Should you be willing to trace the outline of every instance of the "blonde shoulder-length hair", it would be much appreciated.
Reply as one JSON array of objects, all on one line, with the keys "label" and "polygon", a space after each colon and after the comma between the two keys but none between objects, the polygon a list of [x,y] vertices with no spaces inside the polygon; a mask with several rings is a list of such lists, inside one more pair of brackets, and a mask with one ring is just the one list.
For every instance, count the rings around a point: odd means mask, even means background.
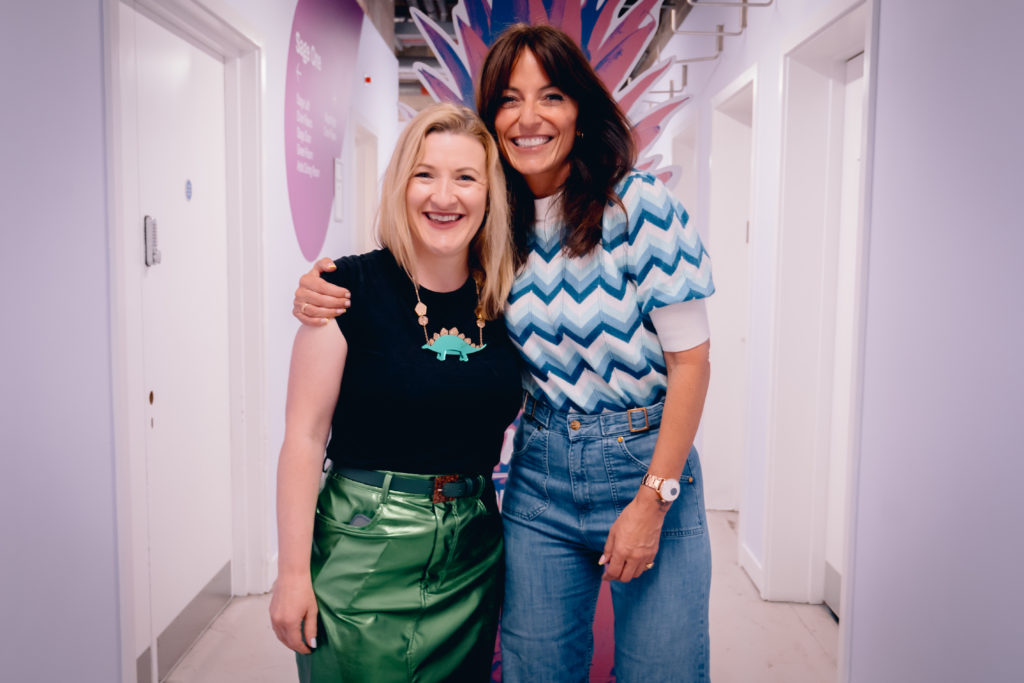
[{"label": "blonde shoulder-length hair", "polygon": [[502,311],[514,278],[513,251],[510,227],[506,184],[497,147],[480,118],[469,108],[449,103],[439,103],[427,107],[409,122],[401,134],[384,176],[377,229],[379,243],[388,249],[414,282],[418,282],[415,270],[415,255],[409,218],[406,208],[406,190],[414,169],[422,157],[424,140],[432,133],[450,133],[470,136],[480,142],[485,152],[486,176],[488,201],[484,221],[470,242],[469,265],[480,291],[478,314],[489,320],[496,318]]}]

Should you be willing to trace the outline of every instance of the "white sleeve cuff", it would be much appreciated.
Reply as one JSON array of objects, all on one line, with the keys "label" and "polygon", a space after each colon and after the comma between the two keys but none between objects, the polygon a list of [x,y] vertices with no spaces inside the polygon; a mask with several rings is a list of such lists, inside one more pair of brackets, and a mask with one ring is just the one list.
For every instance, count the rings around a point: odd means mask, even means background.
[{"label": "white sleeve cuff", "polygon": [[653,309],[650,315],[663,350],[669,352],[675,352],[691,349],[707,341],[710,336],[705,300],[701,298],[673,304]]}]

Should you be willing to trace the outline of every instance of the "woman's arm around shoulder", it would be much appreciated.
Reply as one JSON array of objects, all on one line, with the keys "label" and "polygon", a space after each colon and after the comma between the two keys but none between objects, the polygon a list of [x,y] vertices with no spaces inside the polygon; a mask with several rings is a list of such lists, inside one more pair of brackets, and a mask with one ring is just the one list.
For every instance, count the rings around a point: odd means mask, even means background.
[{"label": "woman's arm around shoulder", "polygon": [[351,304],[349,290],[333,284],[321,278],[321,273],[332,272],[337,268],[331,259],[324,257],[314,263],[311,269],[300,278],[293,302],[293,316],[305,325],[312,326],[323,326],[332,318],[342,315]]}]

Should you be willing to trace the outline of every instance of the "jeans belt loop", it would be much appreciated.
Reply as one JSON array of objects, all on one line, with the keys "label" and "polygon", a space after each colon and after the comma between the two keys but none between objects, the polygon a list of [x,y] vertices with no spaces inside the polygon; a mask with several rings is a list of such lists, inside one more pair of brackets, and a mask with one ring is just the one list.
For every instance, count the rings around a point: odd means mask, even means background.
[{"label": "jeans belt loop", "polygon": [[[537,401],[530,394],[525,394],[524,399],[524,415],[532,419],[536,410],[537,405]],[[526,413],[526,406],[529,405],[529,414]]]}]

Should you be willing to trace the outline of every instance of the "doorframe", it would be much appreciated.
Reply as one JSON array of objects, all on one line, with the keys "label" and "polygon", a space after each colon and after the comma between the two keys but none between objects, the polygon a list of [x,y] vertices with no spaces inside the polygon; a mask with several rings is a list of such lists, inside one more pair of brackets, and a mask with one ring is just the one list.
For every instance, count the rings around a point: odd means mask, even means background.
[{"label": "doorframe", "polygon": [[131,454],[145,447],[144,432],[141,293],[131,286],[143,252],[140,232],[131,223],[138,210],[125,210],[126,202],[135,202],[138,195],[137,122],[134,112],[122,111],[121,31],[120,6],[124,4],[154,20],[225,62],[226,187],[228,261],[225,265],[228,280],[230,425],[232,482],[232,593],[236,595],[267,591],[272,579],[269,478],[266,438],[263,221],[262,216],[262,84],[264,56],[263,39],[222,0],[102,0],[105,91],[111,353],[119,597],[122,683],[136,682],[135,639],[135,592]]},{"label": "doorframe", "polygon": [[[786,135],[790,96],[789,67],[795,51],[808,41],[861,8],[865,11],[864,32],[865,83],[860,202],[861,210],[856,246],[853,360],[852,373],[850,454],[846,486],[845,566],[841,601],[851,605],[855,578],[851,570],[856,522],[857,474],[859,467],[859,428],[862,411],[864,342],[868,243],[877,66],[878,0],[848,0],[829,4],[782,45],[780,52],[780,84],[782,95],[780,179],[779,232],[776,259],[775,315],[774,321],[769,432],[767,440],[764,577],[758,588],[766,599],[821,603],[824,585],[824,488],[828,453],[826,449],[813,450],[810,457],[781,446],[779,439],[792,425],[781,426],[779,388],[787,380],[780,366],[780,351],[787,342],[786,329],[781,323],[780,302],[785,295],[778,280],[782,274],[787,213],[785,194],[787,156]],[[839,626],[839,654],[838,679],[841,683],[849,677],[847,655],[852,633],[852,610],[848,610]],[[786,554],[804,559],[798,576],[780,573],[777,566]],[[830,425],[830,411],[812,416],[807,427],[817,435]],[[787,533],[787,523],[795,519],[805,520],[802,533]],[[779,491],[794,487],[811,492],[808,496],[779,495]],[[820,395],[824,382],[831,398],[831,377],[817,380],[815,391]],[[827,332],[831,325],[819,315],[818,333]],[[823,362],[819,354],[815,363]]]},{"label": "doorframe", "polygon": [[[822,602],[824,591],[825,501],[827,490],[828,450],[819,446],[823,436],[830,434],[832,383],[830,358],[834,345],[834,318],[822,309],[830,304],[819,296],[814,305],[812,339],[806,339],[786,325],[785,304],[793,302],[780,280],[787,270],[787,243],[795,244],[791,224],[790,208],[787,204],[787,187],[790,182],[788,136],[791,90],[790,69],[800,48],[862,7],[866,9],[864,45],[866,65],[871,63],[872,21],[870,0],[854,0],[829,5],[780,48],[780,74],[782,91],[779,226],[777,240],[775,302],[765,486],[763,578],[759,588],[764,599],[814,603]],[[862,378],[858,358],[862,354],[863,306],[867,279],[863,267],[866,214],[861,215],[857,241],[854,326],[855,333],[853,379],[851,390],[854,435],[859,421]],[[814,373],[813,387],[800,383],[787,374],[798,357],[801,364],[813,363]],[[835,231],[823,233],[819,251],[834,254]],[[822,263],[819,281],[803,283],[817,292],[828,285],[829,272]],[[812,350],[793,355],[794,344],[801,343]],[[815,410],[823,396],[828,399],[828,410]],[[851,463],[857,462],[856,444],[851,444]],[[833,219],[827,205],[822,219]],[[865,165],[861,178],[862,189],[867,181]],[[871,147],[866,130],[863,145]],[[831,93],[828,106],[834,107]],[[795,490],[805,495],[792,495]]]},{"label": "doorframe", "polygon": [[[718,90],[709,100],[708,135],[709,147],[707,151],[708,160],[712,166],[714,151],[711,145],[716,114],[723,105],[749,86],[751,90],[751,117],[748,201],[748,216],[750,236],[749,245],[754,243],[759,185],[758,162],[759,130],[758,95],[760,86],[758,64],[755,63],[736,76],[733,80]],[[762,580],[762,566],[746,544],[742,529],[744,524],[743,505],[747,498],[747,491],[750,484],[748,470],[750,443],[749,417],[752,413],[749,386],[752,363],[749,345],[744,358],[744,371],[748,378],[748,390],[743,398],[746,419],[740,422],[744,429],[742,450],[737,455],[737,487],[735,493],[736,509],[739,513],[739,531],[737,535],[737,561],[759,587]],[[753,297],[753,254],[748,251],[747,267],[748,281],[746,323],[745,329],[749,341],[752,322],[751,316]],[[711,185],[713,181],[713,171],[709,166],[707,192],[708,234],[709,245],[712,238],[711,213]]]},{"label": "doorframe", "polygon": [[[710,97],[707,123],[708,141],[707,157],[709,162],[708,172],[706,213],[707,217],[707,240],[713,259],[715,252],[714,242],[715,230],[713,223],[715,219],[713,202],[715,150],[714,146],[716,118],[722,107],[749,86],[751,102],[751,111],[747,197],[748,247],[745,269],[747,274],[746,308],[744,324],[744,336],[749,340],[751,328],[752,276],[752,257],[749,246],[755,226],[755,220],[758,185],[757,164],[757,148],[759,140],[757,103],[758,91],[758,64],[753,64]],[[735,488],[731,496],[732,507],[717,508],[739,510],[745,497],[747,451],[749,447],[749,419],[736,420],[743,430],[741,448],[734,461],[736,479]],[[751,372],[751,356],[747,345],[742,362],[742,370],[749,380]],[[746,391],[742,399],[744,416],[750,416],[750,392]],[[740,557],[746,548],[742,541],[742,534],[738,534]],[[703,437],[707,434],[704,426]]]},{"label": "doorframe", "polygon": [[851,373],[852,377],[850,423],[851,435],[849,463],[847,467],[846,498],[846,530],[841,604],[846,605],[839,629],[837,672],[837,683],[847,683],[850,679],[850,655],[854,630],[853,600],[856,576],[853,570],[856,542],[864,384],[863,371],[866,345],[867,293],[869,278],[869,263],[872,207],[873,203],[873,173],[878,73],[878,48],[881,0],[865,0],[868,12],[864,59],[864,102],[861,183],[861,217],[856,249],[855,277],[857,282],[854,309],[854,334]]}]

